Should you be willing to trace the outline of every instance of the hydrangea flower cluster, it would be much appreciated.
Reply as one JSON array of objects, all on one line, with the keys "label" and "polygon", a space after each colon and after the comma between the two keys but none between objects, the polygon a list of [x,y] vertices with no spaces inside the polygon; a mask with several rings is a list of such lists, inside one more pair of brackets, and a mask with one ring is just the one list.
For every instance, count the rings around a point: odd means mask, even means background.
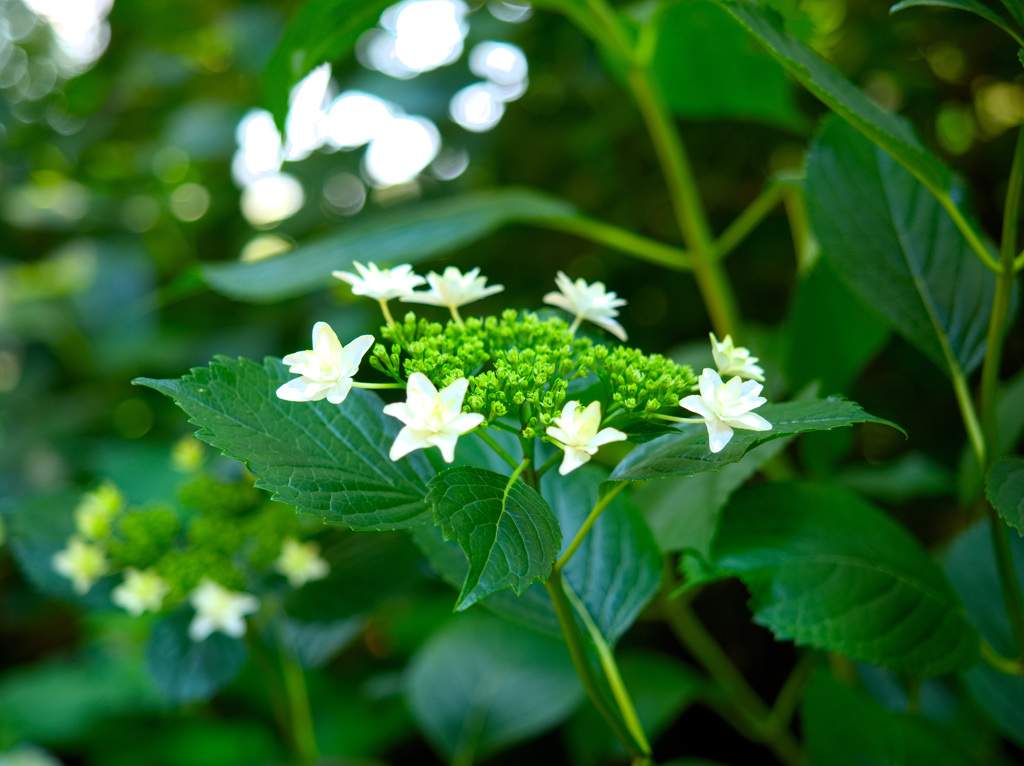
[{"label": "hydrangea flower cluster", "polygon": [[[284,361],[299,377],[279,387],[278,397],[292,401],[327,400],[340,405],[352,387],[406,388],[406,401],[387,404],[383,411],[404,424],[389,452],[395,461],[418,449],[437,447],[445,461],[451,463],[459,436],[490,427],[514,432],[526,439],[542,437],[564,452],[559,472],[565,475],[589,461],[603,444],[630,439],[631,430],[648,435],[657,420],[706,424],[711,452],[722,451],[736,429],[768,430],[769,422],[750,411],[767,401],[759,395],[764,371],[747,349],[711,335],[712,354],[719,372],[706,368],[697,382],[690,367],[622,345],[609,345],[577,333],[583,322],[590,322],[625,342],[628,334],[615,318],[626,302],[599,282],[591,283],[557,272],[557,290],[544,295],[544,302],[570,313],[571,321],[508,309],[497,316],[462,318],[458,308],[504,290],[501,285],[489,285],[477,267],[464,274],[454,266],[419,277],[408,263],[388,269],[355,263],[356,273],[335,270],[332,275],[352,286],[353,293],[379,300],[386,321],[379,344],[366,334],[343,346],[325,322],[314,325],[313,350],[286,355]],[[452,319],[444,325],[410,313],[396,323],[387,302],[396,298],[403,302],[447,307]],[[356,382],[359,363],[372,345],[369,364],[396,382],[389,384]],[[677,405],[701,417],[680,418],[661,412]],[[570,387],[584,395],[570,400]]]},{"label": "hydrangea flower cluster", "polygon": [[328,575],[330,567],[315,541],[300,541],[301,524],[291,507],[265,499],[248,480],[226,483],[199,474],[179,492],[179,503],[190,510],[182,514],[169,508],[129,508],[119,490],[109,482],[84,495],[74,514],[76,530],[65,547],[52,556],[51,565],[56,572],[70,580],[77,594],[86,595],[103,576],[120,573],[121,581],[109,591],[112,604],[135,616],[166,611],[188,603],[194,612],[188,635],[195,641],[204,641],[213,631],[237,638],[245,633],[245,617],[259,610],[260,598],[243,590],[247,584],[258,584],[270,570],[281,575],[293,589]]}]

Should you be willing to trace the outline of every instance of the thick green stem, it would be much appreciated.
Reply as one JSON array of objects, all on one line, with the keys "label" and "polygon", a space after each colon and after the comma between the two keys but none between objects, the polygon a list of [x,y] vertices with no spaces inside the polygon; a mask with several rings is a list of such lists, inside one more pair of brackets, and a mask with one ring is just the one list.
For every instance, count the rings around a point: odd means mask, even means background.
[{"label": "thick green stem", "polygon": [[733,222],[719,237],[716,243],[716,257],[720,259],[725,257],[749,235],[753,230],[777,205],[786,193],[786,187],[778,183],[770,183],[761,193]]},{"label": "thick green stem", "polygon": [[554,569],[545,586],[550,597],[577,673],[589,698],[620,741],[625,745],[632,757],[644,757],[648,755],[632,737],[619,718],[608,705],[601,690],[598,686],[592,670],[582,636],[579,631],[571,605],[565,593],[560,570]]},{"label": "thick green stem", "polygon": [[484,430],[478,429],[474,433],[482,440],[502,459],[513,469],[517,469],[520,465]]},{"label": "thick green stem", "polygon": [[949,215],[975,253],[990,270],[998,273],[999,265],[992,256],[987,247],[973,227],[967,221],[960,209],[947,193],[936,194],[936,198]]},{"label": "thick green stem", "polygon": [[[978,456],[983,475],[987,475],[989,467],[1000,455],[1000,444],[998,432],[998,395],[1000,364],[1015,275],[1014,257],[1016,246],[1022,191],[1024,187],[1024,130],[1019,130],[1005,203],[999,266],[989,325],[981,386],[981,417],[984,450]],[[1024,660],[1024,606],[1017,580],[1006,526],[990,503],[987,508],[991,526],[992,540],[1005,603],[1016,641],[1019,663]]]},{"label": "thick green stem", "polygon": [[716,256],[715,245],[684,146],[663,99],[645,67],[634,64],[628,72],[628,83],[649,132],[664,173],[671,202],[690,256],[692,268],[715,331],[721,338],[728,334],[738,338],[738,314],[732,290],[724,271]]},{"label": "thick green stem", "polygon": [[628,482],[623,481],[618,483],[610,490],[598,499],[590,513],[573,539],[562,555],[556,562],[554,566],[555,570],[559,571],[567,565],[601,514],[610,502],[624,489]]},{"label": "thick green stem", "polygon": [[564,458],[564,452],[555,451],[536,472],[536,478],[538,482],[544,474],[561,460]]},{"label": "thick green stem", "polygon": [[681,249],[644,237],[633,232],[595,219],[580,216],[580,217],[533,221],[536,225],[573,234],[601,245],[627,253],[639,259],[674,270],[685,271],[691,268],[690,256]]}]

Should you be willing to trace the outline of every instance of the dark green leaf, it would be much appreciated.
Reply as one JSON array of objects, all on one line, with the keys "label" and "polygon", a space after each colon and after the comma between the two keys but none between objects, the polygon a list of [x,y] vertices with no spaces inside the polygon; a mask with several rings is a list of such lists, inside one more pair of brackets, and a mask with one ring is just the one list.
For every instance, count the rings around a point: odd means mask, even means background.
[{"label": "dark green leaf", "polygon": [[303,77],[320,64],[337,60],[353,49],[359,36],[377,23],[381,13],[391,4],[390,0],[311,0],[301,5],[287,26],[281,39],[271,56],[264,73],[264,87],[263,104],[273,115],[278,126],[283,132],[285,119],[288,110],[290,89]]},{"label": "dark green leaf", "polygon": [[[944,563],[946,574],[965,606],[969,618],[984,640],[1005,657],[1016,656],[1016,645],[1007,615],[994,555],[990,524],[986,521],[977,524],[957,538],[949,548]],[[983,662],[963,674],[963,678],[970,695],[1003,732],[1019,745],[1024,747],[1024,678],[1001,673]],[[1009,536],[1018,589],[1024,589],[1024,541],[1017,535]]]},{"label": "dark green leaf", "polygon": [[987,482],[987,495],[992,505],[1007,524],[1011,526],[1019,532],[1024,534],[1024,457],[1013,456],[1000,459],[990,469]]},{"label": "dark green leaf", "polygon": [[843,470],[836,477],[837,481],[861,494],[880,500],[897,503],[903,503],[915,498],[948,495],[954,484],[952,471],[920,452],[911,452],[889,463],[882,465],[857,464]]},{"label": "dark green leaf", "polygon": [[242,459],[258,480],[256,485],[273,492],[275,498],[304,512],[322,516],[325,522],[367,531],[405,528],[428,522],[430,509],[424,501],[427,477],[434,475],[423,455],[416,453],[395,463],[387,456],[401,423],[382,414],[383,401],[371,392],[355,388],[341,405],[319,402],[290,402],[279,399],[274,391],[292,377],[277,359],[267,358],[262,366],[249,360],[219,357],[208,367],[194,368],[190,374],[176,380],[139,379],[135,381],[171,396],[199,428],[196,435],[231,457]]},{"label": "dark green leaf", "polygon": [[430,741],[452,762],[469,764],[491,753],[552,728],[569,715],[582,699],[582,689],[562,641],[474,612],[459,617],[432,638],[412,660],[407,677],[406,696],[414,717]]},{"label": "dark green leaf", "polygon": [[[783,69],[762,53],[751,48],[747,36],[720,7],[710,0],[693,0],[671,5],[658,19],[657,44],[652,63],[653,71],[667,102],[675,114],[692,118],[715,119],[727,118],[756,120],[803,133],[807,121],[795,105],[791,87]],[[693,87],[698,79],[701,87]]]},{"label": "dark green leaf", "polygon": [[303,668],[316,668],[323,665],[358,636],[366,626],[366,620],[358,616],[340,620],[309,622],[289,618],[285,615],[277,622],[275,634],[271,640],[280,643],[281,647],[290,653]]},{"label": "dark green leaf", "polygon": [[[614,644],[630,626],[647,603],[657,593],[661,575],[661,562],[656,543],[634,503],[621,493],[606,508],[563,572],[563,578],[578,596],[609,644]],[[585,520],[597,499],[599,485],[606,474],[596,467],[585,466],[564,477],[549,473],[542,481],[542,488],[556,515],[567,545]],[[507,590],[495,593],[481,603],[496,613],[558,636],[561,632],[549,598],[543,587],[537,583],[518,597]],[[413,537],[443,578],[455,587],[462,587],[468,569],[465,557],[455,544],[445,542],[435,527],[425,525],[412,530]]]},{"label": "dark green leaf", "polygon": [[561,534],[557,519],[549,506],[539,494],[520,480],[510,481],[509,477],[486,470],[459,466],[447,469],[430,481],[427,501],[433,505],[435,524],[440,527],[446,540],[457,540],[469,564],[467,576],[456,605],[456,610],[463,610],[490,593],[510,587],[519,595],[533,582],[547,580],[561,544]]},{"label": "dark green leaf", "polygon": [[752,0],[721,0],[721,4],[734,18],[767,46],[769,53],[809,90],[842,118],[895,158],[936,195],[946,194],[951,190],[952,178],[948,169],[923,146],[906,120],[883,110],[843,76],[815,54],[785,32],[775,12]]},{"label": "dark green leaf", "polygon": [[808,153],[806,185],[809,217],[824,252],[849,287],[887,319],[900,334],[950,374],[971,372],[984,357],[988,321],[995,287],[995,276],[983,265],[944,210],[926,189],[887,155],[841,121],[828,119]]},{"label": "dark green leaf", "polygon": [[775,483],[750,487],[736,494],[723,510],[711,551],[718,569],[738,575],[751,591],[755,620],[769,627],[777,637],[845,654],[854,659],[924,676],[966,669],[977,660],[978,638],[941,570],[913,537],[873,506],[847,490],[832,486]]},{"label": "dark green leaf", "polygon": [[[997,404],[998,442],[997,454],[1011,453],[1024,435],[1024,370],[1001,385]],[[962,451],[958,467],[959,498],[964,506],[972,503],[980,494],[983,488],[984,479],[976,457],[971,446],[967,443]]]},{"label": "dark green leaf", "polygon": [[891,712],[879,706],[862,692],[846,685],[823,672],[818,672],[810,682],[802,705],[802,719],[806,738],[808,762],[816,764],[838,764],[884,766],[967,766],[977,762],[971,753],[963,752],[957,747],[947,723],[930,720],[919,715]]},{"label": "dark green leaf", "polygon": [[981,17],[1000,28],[1019,42],[1019,38],[1002,17],[994,12],[980,0],[902,0],[890,8],[890,13],[895,13],[912,7],[929,6],[955,9],[969,12]]},{"label": "dark green leaf", "polygon": [[569,203],[528,190],[505,189],[497,191],[481,192],[410,206],[380,214],[372,218],[349,223],[338,233],[300,247],[292,252],[252,263],[237,262],[208,264],[203,267],[203,276],[212,288],[232,298],[254,302],[270,302],[294,297],[325,288],[334,281],[330,272],[340,269],[352,269],[352,261],[372,261],[383,267],[405,262],[415,262],[451,252],[483,238],[509,223],[574,218],[578,213]]},{"label": "dark green leaf", "polygon": [[[625,687],[628,689],[642,727],[653,742],[701,693],[704,683],[692,669],[675,658],[655,652],[634,652],[623,652],[618,662]],[[610,728],[605,725],[594,707],[587,704],[579,709],[567,728],[567,737],[577,766],[596,766],[600,764],[628,762],[628,754]]]},{"label": "dark green leaf", "polygon": [[681,426],[679,434],[666,435],[638,447],[619,464],[611,476],[612,480],[628,480],[632,481],[693,475],[701,472],[717,470],[728,464],[737,462],[749,451],[759,445],[784,436],[815,431],[822,431],[859,423],[878,423],[898,428],[895,424],[868,414],[856,403],[837,397],[830,397],[826,399],[799,401],[764,405],[755,411],[773,425],[772,431],[758,432],[737,429],[724,450],[713,454],[709,448],[706,428],[702,423]]},{"label": "dark green leaf", "polygon": [[190,614],[178,613],[165,618],[155,625],[150,636],[146,652],[146,665],[158,688],[172,701],[179,704],[208,699],[234,679],[245,665],[248,657],[248,649],[244,641],[215,632],[203,641],[195,642],[189,637],[188,630],[192,618]]},{"label": "dark green leaf", "polygon": [[863,305],[840,280],[827,260],[819,259],[812,270],[799,283],[784,329],[785,349],[784,364],[788,385],[795,390],[817,380],[825,392],[848,391],[860,371],[882,349],[889,337],[888,326],[872,311]]}]

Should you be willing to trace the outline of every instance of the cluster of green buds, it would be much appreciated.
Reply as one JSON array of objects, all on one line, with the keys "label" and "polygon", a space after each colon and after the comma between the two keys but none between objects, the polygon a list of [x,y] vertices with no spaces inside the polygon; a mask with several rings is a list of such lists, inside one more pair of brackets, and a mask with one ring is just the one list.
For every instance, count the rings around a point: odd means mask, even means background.
[{"label": "cluster of green buds", "polygon": [[181,510],[165,507],[143,508],[130,507],[117,487],[108,481],[83,496],[74,512],[76,531],[51,559],[53,570],[71,581],[76,594],[84,595],[105,576],[120,576],[120,581],[110,592],[111,603],[136,616],[170,610],[188,602],[194,613],[188,632],[194,641],[202,641],[216,631],[239,639],[246,631],[245,617],[259,610],[259,598],[243,590],[247,585],[261,584],[272,571],[284,577],[293,589],[327,576],[329,569],[316,541],[301,541],[303,530],[293,508],[265,499],[248,478],[229,484],[199,473],[180,490],[178,498]]},{"label": "cluster of green buds", "polygon": [[[763,403],[760,384],[743,378],[764,379],[756,358],[727,338],[720,344],[712,334],[712,349],[719,372],[707,368],[698,383],[692,369],[661,356],[578,333],[583,322],[591,322],[624,342],[628,336],[615,317],[626,302],[599,282],[590,284],[558,272],[555,290],[544,296],[544,302],[568,312],[572,319],[508,309],[496,316],[462,318],[459,308],[505,289],[500,285],[489,285],[476,268],[465,274],[453,266],[421,278],[406,264],[389,269],[355,263],[356,273],[337,271],[333,275],[349,284],[355,294],[378,300],[385,319],[379,344],[368,334],[342,345],[327,323],[317,322],[313,332],[313,349],[286,355],[283,360],[298,377],[277,389],[280,399],[342,403],[352,387],[407,389],[407,402],[387,405],[383,411],[404,423],[390,454],[394,461],[417,449],[439,447],[445,460],[452,463],[458,436],[489,427],[512,431],[526,439],[542,437],[564,451],[563,474],[588,461],[604,443],[629,439],[630,430],[649,432],[653,420],[707,423],[711,451],[720,451],[732,436],[732,428],[770,429],[768,422],[749,411]],[[396,298],[404,302],[447,307],[451,318],[443,324],[409,312],[396,323],[387,303]],[[368,363],[395,383],[365,383],[354,381],[361,361],[372,347]],[[661,411],[679,406],[701,415],[697,418],[678,418]],[[735,376],[724,384],[720,374]]]}]

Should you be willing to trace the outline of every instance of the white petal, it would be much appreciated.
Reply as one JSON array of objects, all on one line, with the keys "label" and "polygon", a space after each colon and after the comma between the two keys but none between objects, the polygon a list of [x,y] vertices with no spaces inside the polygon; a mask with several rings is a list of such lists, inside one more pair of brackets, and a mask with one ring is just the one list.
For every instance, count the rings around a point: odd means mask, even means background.
[{"label": "white petal", "polygon": [[718,388],[722,386],[722,381],[719,374],[709,368],[705,368],[700,377],[698,382],[701,396],[710,402],[716,401],[716,393]]},{"label": "white petal", "polygon": [[328,401],[333,404],[340,404],[345,400],[351,389],[353,382],[351,378],[342,378],[324,393]]},{"label": "white petal", "polygon": [[398,402],[385,405],[383,409],[383,413],[396,418],[407,425],[411,424],[417,418],[416,414],[408,404],[404,402]]},{"label": "white petal", "polygon": [[610,318],[605,318],[601,319],[591,319],[590,321],[607,330],[624,342],[627,341],[628,336],[623,326],[615,320]]},{"label": "white petal", "polygon": [[707,419],[706,424],[709,436],[709,445],[712,453],[719,453],[728,443],[732,439],[733,431],[728,425],[717,419]]},{"label": "white petal", "polygon": [[557,292],[550,292],[543,297],[543,302],[563,309],[571,313],[576,313],[575,307],[569,299],[561,293]]},{"label": "white petal", "polygon": [[573,440],[563,428],[556,426],[550,426],[545,430],[548,436],[564,445],[571,444]]},{"label": "white petal", "polygon": [[430,439],[436,447],[438,447],[445,462],[450,463],[454,462],[454,452],[458,438],[458,435],[439,434],[434,436]]},{"label": "white petal", "polygon": [[299,402],[317,401],[326,397],[326,389],[320,384],[305,377],[301,377],[289,381],[279,387],[276,392],[278,398],[288,401]]},{"label": "white petal", "polygon": [[461,435],[473,430],[479,426],[485,419],[484,415],[477,413],[463,413],[458,416],[449,422],[445,430]]},{"label": "white petal", "polygon": [[755,413],[748,413],[740,416],[727,418],[725,422],[735,428],[740,428],[757,431],[767,431],[772,429],[772,424],[761,416]]},{"label": "white petal", "polygon": [[400,431],[395,440],[389,452],[389,458],[393,461],[397,461],[408,454],[416,450],[430,446],[428,442],[424,439],[422,431],[414,430],[407,426]]},{"label": "white petal", "polygon": [[[344,347],[341,357],[343,374],[350,376],[354,375],[367,351],[374,345],[375,339],[373,335],[362,335],[352,340]],[[350,371],[345,369],[345,365],[351,365]]]},{"label": "white petal", "polygon": [[212,621],[206,617],[197,615],[193,619],[190,624],[188,632],[191,640],[198,643],[203,641],[213,632],[215,627]]},{"label": "white petal", "polygon": [[591,456],[587,451],[573,447],[566,447],[564,451],[564,456],[559,468],[560,475],[566,475],[589,461]]},{"label": "white petal", "polygon": [[716,414],[703,396],[693,395],[689,395],[679,401],[680,406],[705,418],[716,418]]},{"label": "white petal", "polygon": [[437,389],[425,375],[419,372],[414,372],[409,378],[407,384],[407,403],[413,410],[418,412],[424,410],[429,409],[433,402],[433,399],[438,393]]},{"label": "white petal", "polygon": [[614,428],[609,427],[601,430],[588,442],[588,446],[595,447],[599,447],[611,443],[628,439],[627,434]]},{"label": "white petal", "polygon": [[441,399],[444,404],[447,413],[455,413],[461,411],[464,399],[468,389],[469,382],[467,378],[459,378],[450,384],[439,392]]},{"label": "white petal", "polygon": [[282,362],[287,365],[293,367],[297,365],[308,365],[310,361],[308,355],[308,351],[299,351],[287,355],[283,357]]}]

